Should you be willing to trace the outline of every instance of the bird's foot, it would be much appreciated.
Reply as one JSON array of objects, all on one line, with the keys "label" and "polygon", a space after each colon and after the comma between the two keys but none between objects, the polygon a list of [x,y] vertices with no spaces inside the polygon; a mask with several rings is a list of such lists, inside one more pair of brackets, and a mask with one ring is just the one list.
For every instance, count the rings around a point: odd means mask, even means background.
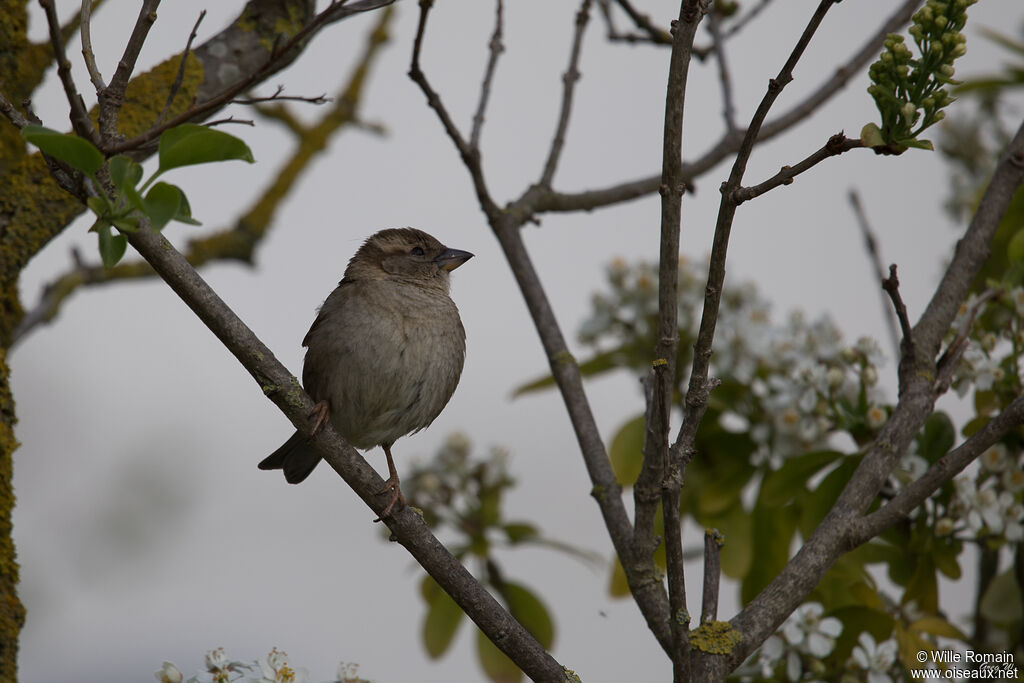
[{"label": "bird's foot", "polygon": [[314,407],[309,416],[309,418],[313,420],[313,424],[311,428],[311,436],[315,436],[326,422],[329,416],[329,406],[327,400],[320,400]]},{"label": "bird's foot", "polygon": [[385,486],[377,494],[382,495],[390,493],[390,497],[387,504],[378,517],[374,522],[379,522],[385,517],[389,516],[396,503],[400,502],[402,506],[406,506],[406,501],[401,491],[398,477],[394,476],[385,481]]}]

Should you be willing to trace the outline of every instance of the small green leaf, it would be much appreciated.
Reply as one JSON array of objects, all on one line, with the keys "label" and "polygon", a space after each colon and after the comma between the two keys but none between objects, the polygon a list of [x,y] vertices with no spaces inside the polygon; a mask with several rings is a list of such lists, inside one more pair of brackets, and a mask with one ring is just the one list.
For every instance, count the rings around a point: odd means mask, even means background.
[{"label": "small green leaf", "polygon": [[611,567],[612,570],[609,578],[608,591],[609,595],[614,598],[622,598],[630,595],[630,591],[624,570],[617,556],[613,556]]},{"label": "small green leaf", "polygon": [[502,527],[506,534],[510,543],[514,545],[522,542],[525,540],[535,539],[538,535],[538,531],[534,525],[527,523],[507,523]]},{"label": "small green leaf", "polygon": [[182,192],[180,195],[180,201],[177,214],[174,216],[174,220],[191,225],[196,226],[203,225],[192,217],[190,206],[186,195]]},{"label": "small green leaf", "polygon": [[1021,589],[1015,578],[1012,566],[1010,569],[998,575],[987,585],[980,604],[980,613],[983,618],[997,624],[1004,625],[1021,620],[1024,612]]},{"label": "small green leaf", "polygon": [[111,268],[117,264],[126,251],[126,238],[121,234],[116,235],[112,234],[110,222],[102,221],[99,221],[91,228],[98,233],[99,241],[99,249],[104,267]]},{"label": "small green leaf", "polygon": [[158,148],[159,166],[154,178],[171,169],[191,165],[231,160],[242,160],[252,163],[254,159],[250,149],[242,140],[227,133],[204,126],[188,123],[167,130],[161,135]]},{"label": "small green leaf", "polygon": [[154,230],[159,231],[163,229],[167,223],[174,219],[179,212],[183,192],[176,186],[162,182],[158,182],[150,189],[146,195],[144,204],[146,213]]},{"label": "small green leaf", "polygon": [[1011,263],[1024,264],[1024,228],[1016,232],[1010,240],[1008,245],[1007,252],[1008,258]]},{"label": "small green leaf", "polygon": [[437,659],[445,653],[452,643],[463,616],[462,610],[447,593],[437,587],[437,591],[430,591],[431,597],[428,601],[428,609],[423,624],[423,640],[425,648],[432,659]]},{"label": "small green leaf", "polygon": [[[89,209],[98,216],[105,216],[110,214],[113,208],[105,197],[97,197],[93,196],[87,198],[86,203]],[[95,231],[99,222],[96,222],[90,229],[90,231]]]},{"label": "small green leaf", "polygon": [[767,473],[764,477],[758,499],[759,504],[771,507],[786,505],[798,492],[805,490],[808,481],[820,471],[842,457],[844,454],[834,451],[825,450],[811,452],[788,459],[784,463],[778,470]]},{"label": "small green leaf", "polygon": [[138,220],[136,216],[123,215],[119,216],[110,217],[110,222],[122,232],[127,233],[131,233],[138,230]]},{"label": "small green leaf", "polygon": [[871,148],[885,145],[886,143],[881,131],[877,125],[873,123],[867,123],[862,129],[860,138],[862,143],[867,147]]},{"label": "small green leaf", "polygon": [[483,632],[477,629],[477,636],[476,640],[478,660],[486,676],[495,683],[517,683],[522,680],[522,672],[506,655],[491,642]]},{"label": "small green leaf", "polygon": [[636,481],[641,471],[643,456],[642,452],[645,430],[645,420],[642,414],[623,424],[613,437],[609,449],[609,458],[618,483],[622,486],[632,486]]},{"label": "small green leaf", "polygon": [[75,135],[65,134],[37,125],[27,125],[20,131],[24,139],[38,147],[43,153],[65,162],[74,168],[92,177],[102,167],[104,160],[102,153],[88,141]]},{"label": "small green leaf", "polygon": [[534,593],[524,586],[510,582],[505,582],[501,587],[500,593],[507,603],[509,611],[515,619],[523,625],[545,649],[550,649],[554,640],[554,625],[546,607]]},{"label": "small green leaf", "polygon": [[136,187],[141,178],[143,173],[142,166],[124,155],[119,155],[112,157],[109,161],[109,169],[111,180],[115,187],[122,191],[127,187]]},{"label": "small green leaf", "polygon": [[927,417],[922,433],[918,438],[918,453],[930,463],[933,463],[946,454],[952,446],[955,440],[955,428],[948,416],[943,411],[936,411]]}]

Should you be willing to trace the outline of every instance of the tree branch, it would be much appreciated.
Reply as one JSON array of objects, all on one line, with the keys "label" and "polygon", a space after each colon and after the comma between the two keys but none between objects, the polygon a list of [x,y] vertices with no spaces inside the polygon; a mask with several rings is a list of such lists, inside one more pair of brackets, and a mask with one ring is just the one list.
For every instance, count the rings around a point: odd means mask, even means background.
[{"label": "tree branch", "polygon": [[125,91],[140,52],[156,19],[156,12],[161,0],[144,0],[140,8],[139,14],[122,56],[108,86],[98,92],[100,136],[105,141],[112,141],[118,137],[118,116],[124,101]]},{"label": "tree branch", "polygon": [[[868,256],[875,273],[877,283],[883,282],[886,278],[882,265],[882,260],[875,235],[868,220],[857,190],[851,189],[849,193],[849,199],[862,234]],[[885,319],[895,359],[900,356],[900,339],[894,310],[890,306],[885,292],[881,291],[883,317]]]},{"label": "tree branch", "polygon": [[489,57],[481,87],[477,110],[473,118],[473,124],[470,137],[470,147],[479,151],[479,143],[480,135],[485,118],[485,114],[490,95],[491,88],[498,60],[504,49],[502,41],[503,35],[503,0],[496,0],[495,19],[494,31],[489,42]]},{"label": "tree branch", "polygon": [[54,5],[53,0],[40,0],[40,5],[44,10],[47,21],[50,40],[57,66],[58,76],[64,90],[71,112],[70,121],[76,134],[95,144],[99,144],[99,138],[96,130],[88,116],[84,101],[78,91],[71,73],[70,64],[66,53],[60,25]]},{"label": "tree branch", "polygon": [[[935,358],[939,342],[948,330],[958,307],[965,297],[971,282],[985,259],[989,244],[1014,194],[1024,180],[1024,126],[1023,122],[1000,160],[968,228],[958,243],[954,257],[928,306],[913,330],[915,341],[914,355],[904,354],[900,364],[900,397],[889,419],[873,442],[833,507],[797,554],[770,584],[731,621],[732,626],[744,634],[744,638],[728,657],[728,663],[735,667],[769,636],[800,603],[839,557],[865,538],[860,517],[876,497],[901,456],[933,410],[937,392],[935,385]],[[944,474],[955,469],[955,461],[973,451],[1008,423],[1020,417],[1019,399],[1013,402],[996,424],[980,431],[987,434],[969,445],[965,443],[958,455],[948,454]],[[925,484],[912,485],[901,506],[932,484],[938,470],[924,474]],[[896,517],[894,507],[886,516]],[[867,524],[878,524],[877,517]]]},{"label": "tree branch", "polygon": [[725,542],[724,536],[716,529],[709,528],[705,530],[704,545],[704,579],[703,583],[701,621],[702,625],[717,620],[721,570],[721,550]]},{"label": "tree branch", "polygon": [[94,87],[97,92],[104,90],[106,86],[96,63],[91,40],[91,13],[94,5],[92,0],[82,0],[80,15],[80,36],[83,58]]},{"label": "tree branch", "polygon": [[566,131],[568,126],[576,84],[581,76],[578,68],[583,36],[589,20],[589,11],[592,0],[582,0],[580,8],[576,15],[576,28],[571,49],[569,64],[567,69],[563,76],[563,93],[559,117],[551,147],[539,181],[539,185],[546,188],[550,188],[564,144]]},{"label": "tree branch", "polygon": [[803,160],[792,166],[783,166],[778,173],[760,184],[749,187],[739,187],[732,191],[732,200],[737,206],[744,202],[757,197],[779,186],[792,184],[794,178],[826,159],[846,152],[850,150],[865,147],[859,139],[848,139],[842,132],[830,137],[824,146]]}]

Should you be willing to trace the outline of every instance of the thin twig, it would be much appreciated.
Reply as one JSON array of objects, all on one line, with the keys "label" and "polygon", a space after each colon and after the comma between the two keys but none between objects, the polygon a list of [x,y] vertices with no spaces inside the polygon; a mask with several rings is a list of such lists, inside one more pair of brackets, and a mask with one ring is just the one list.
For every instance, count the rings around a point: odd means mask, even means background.
[{"label": "thin twig", "polygon": [[121,58],[108,86],[99,92],[99,121],[100,133],[104,141],[112,141],[118,138],[118,120],[128,82],[134,69],[135,64],[152,26],[156,20],[156,13],[161,0],[143,0],[138,16]]},{"label": "thin twig", "polygon": [[409,76],[420,88],[427,98],[428,104],[435,112],[449,137],[459,151],[464,163],[469,171],[481,206],[489,217],[499,211],[498,206],[491,197],[486,185],[480,160],[479,150],[472,148],[462,135],[437,93],[433,89],[420,66],[420,58],[428,17],[434,0],[420,0],[420,15],[415,36]]},{"label": "thin twig", "polygon": [[[935,356],[974,278],[988,256],[989,245],[1017,190],[1024,181],[1024,125],[1023,121],[1000,159],[969,225],[962,235],[953,258],[920,319],[914,327],[915,354],[899,365],[899,401],[829,513],[792,560],[730,623],[745,637],[729,656],[727,664],[738,665],[804,600],[835,560],[865,538],[860,529],[861,516],[875,500],[897,463],[934,409],[936,397],[935,374]],[[1014,411],[1019,411],[1020,398],[1014,402]],[[922,495],[924,484],[912,495]]]},{"label": "thin twig", "polygon": [[[673,44],[673,36],[667,31],[654,25],[648,16],[637,11],[628,0],[617,0],[618,4],[626,13],[642,33],[643,37],[648,41],[657,44],[669,46]],[[634,43],[635,39],[624,38]]]},{"label": "thin twig", "polygon": [[192,44],[197,36],[198,29],[206,14],[205,8],[199,14],[190,33],[180,60],[179,67],[164,106],[157,118],[156,123],[158,125],[163,122],[171,107],[173,102],[179,91],[183,82],[188,58],[191,53]]},{"label": "thin twig", "polygon": [[19,130],[30,124],[30,121],[18,111],[14,105],[10,102],[2,92],[0,92],[0,111],[12,124],[16,126]]},{"label": "thin twig", "polygon": [[738,187],[732,191],[731,199],[738,206],[744,202],[757,197],[771,190],[783,185],[790,185],[797,176],[813,167],[825,159],[844,153],[850,150],[865,147],[860,139],[848,139],[842,132],[830,137],[828,141],[818,150],[796,164],[782,167],[779,172],[770,178],[756,185],[748,187]]},{"label": "thin twig", "polygon": [[539,185],[543,187],[550,187],[564,146],[566,131],[568,126],[576,84],[581,76],[578,67],[580,56],[583,36],[589,20],[591,0],[583,0],[575,18],[576,29],[574,35],[570,55],[569,65],[563,76],[563,93],[557,126],[550,150],[540,178]]},{"label": "thin twig", "polygon": [[53,0],[39,0],[41,6],[44,10],[48,27],[50,40],[54,53],[54,58],[57,63],[58,76],[64,90],[71,112],[70,119],[72,127],[77,135],[95,144],[99,144],[99,136],[89,117],[84,101],[78,91],[72,75],[61,32],[61,27],[58,19]]},{"label": "thin twig", "polygon": [[701,623],[708,623],[717,620],[721,570],[721,550],[725,542],[725,537],[715,528],[706,528],[704,539],[704,570],[702,600]]},{"label": "thin twig", "polygon": [[882,288],[892,301],[894,311],[898,319],[902,335],[901,347],[904,353],[909,353],[913,347],[913,333],[906,306],[899,292],[899,283],[896,264],[890,264],[889,269],[889,276],[881,281]]},{"label": "thin twig", "polygon": [[679,454],[692,453],[697,430],[706,408],[710,389],[708,375],[713,341],[717,323],[724,282],[728,244],[737,205],[734,196],[735,191],[740,188],[746,166],[767,114],[783,89],[793,78],[793,70],[835,0],[821,0],[788,58],[776,77],[770,80],[767,91],[752,118],[739,149],[728,180],[724,183],[709,265],[709,273],[700,325],[695,345],[689,385],[686,395],[683,421],[672,449]]},{"label": "thin twig", "polygon": [[[682,136],[688,76],[694,38],[699,24],[708,8],[709,0],[681,0],[678,20],[673,23],[673,40],[666,93],[663,136],[660,237],[658,339],[655,347],[654,400],[651,420],[657,440],[644,449],[644,465],[640,477],[660,476],[670,614],[670,627],[673,639],[673,670],[676,683],[690,681],[689,631],[680,519],[680,492],[683,482],[685,463],[681,457],[673,457],[669,447],[671,405],[676,386],[676,365],[678,341],[678,267],[684,181],[682,175]],[[644,538],[652,534],[653,529],[638,529]],[[660,467],[650,467],[648,461],[660,460]]]},{"label": "thin twig", "polygon": [[146,131],[133,138],[105,146],[103,151],[109,156],[138,148],[156,139],[166,130],[195,119],[200,119],[208,113],[221,107],[265,78],[287,59],[295,49],[329,24],[356,14],[392,4],[396,0],[362,0],[343,5],[335,1],[280,46],[275,45],[265,62],[253,71],[222,91],[214,97],[194,105],[185,111],[158,125],[154,125]]},{"label": "thin twig", "polygon": [[[837,69],[834,75],[822,83],[807,96],[787,111],[768,121],[761,127],[757,140],[758,145],[786,131],[809,116],[838,92],[872,59],[876,57],[886,36],[905,25],[916,8],[924,0],[904,0],[903,4],[899,6],[853,56]],[[606,187],[578,192],[548,192],[537,197],[534,207],[538,212],[562,212],[590,210],[635,199],[658,191],[661,183],[660,173]],[[742,139],[727,131],[710,148],[698,157],[684,164],[684,180],[691,186],[694,179],[702,175],[739,150]]]},{"label": "thin twig", "polygon": [[283,95],[283,86],[278,85],[274,94],[267,96],[257,96],[242,98],[235,98],[229,103],[244,105],[253,105],[268,102],[291,101],[300,102],[317,105],[327,104],[330,100],[325,93],[315,96],[303,96]]},{"label": "thin twig", "polygon": [[470,147],[479,151],[479,142],[494,75],[499,57],[504,50],[503,39],[503,0],[496,0],[495,19],[494,30],[489,42],[489,57],[481,87],[478,104],[473,120],[470,138]]},{"label": "thin twig", "polygon": [[[863,237],[866,251],[875,273],[876,283],[881,283],[886,277],[883,267],[882,260],[875,233],[867,219],[866,212],[856,189],[850,189],[848,197]],[[880,291],[883,314],[889,334],[893,350],[894,358],[900,358],[900,339],[895,312],[889,305],[889,300],[884,291]]]},{"label": "thin twig", "polygon": [[723,114],[726,131],[732,131],[736,129],[735,118],[735,109],[731,77],[727,61],[724,38],[720,29],[719,22],[718,9],[717,5],[708,15],[708,28],[712,38],[712,47],[716,58],[721,86],[721,93],[723,105]]},{"label": "thin twig", "polygon": [[91,15],[93,4],[93,0],[82,0],[80,15],[80,35],[83,57],[91,80],[97,93],[103,90],[106,86],[97,65],[91,42]]},{"label": "thin twig", "polygon": [[871,539],[903,518],[920,505],[942,486],[1008,433],[1024,423],[1024,395],[1013,400],[1007,407],[964,442],[936,461],[921,477],[910,483],[879,509],[861,518],[851,533],[851,542],[858,545]]}]

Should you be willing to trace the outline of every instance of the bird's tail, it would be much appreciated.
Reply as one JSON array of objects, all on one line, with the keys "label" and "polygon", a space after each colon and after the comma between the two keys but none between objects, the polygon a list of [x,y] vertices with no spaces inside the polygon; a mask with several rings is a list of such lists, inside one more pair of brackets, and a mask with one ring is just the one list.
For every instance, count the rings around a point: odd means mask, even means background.
[{"label": "bird's tail", "polygon": [[300,433],[296,432],[279,448],[259,463],[258,467],[263,470],[283,469],[286,480],[291,484],[298,484],[307,478],[321,460],[321,456],[315,452]]}]

